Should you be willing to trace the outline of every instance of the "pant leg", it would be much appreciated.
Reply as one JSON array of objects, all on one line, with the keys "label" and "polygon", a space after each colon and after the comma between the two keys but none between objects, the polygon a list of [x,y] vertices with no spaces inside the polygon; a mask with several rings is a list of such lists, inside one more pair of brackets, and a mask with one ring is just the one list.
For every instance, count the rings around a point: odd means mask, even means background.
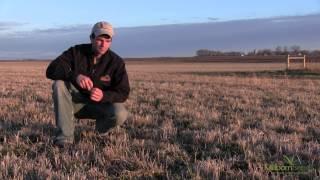
[{"label": "pant leg", "polygon": [[111,129],[112,128],[120,125],[124,123],[127,118],[129,113],[128,112],[125,107],[123,103],[105,103],[101,104],[97,103],[89,103],[82,109],[86,111],[88,116],[93,119],[96,119],[96,130],[100,133],[104,133]]},{"label": "pant leg", "polygon": [[[58,131],[58,133],[56,137],[56,140],[66,140],[73,141],[74,139],[74,130],[75,126],[74,121],[75,121],[74,114],[76,112],[80,109],[86,104],[80,102],[81,98],[81,97],[78,91],[77,90],[71,83],[60,80],[58,80],[54,82],[52,87],[53,89],[54,110],[55,114],[56,124]],[[79,101],[77,103],[73,102],[75,101]]]},{"label": "pant leg", "polygon": [[55,115],[56,119],[56,123],[58,131],[57,139],[68,139],[73,140],[74,136],[75,119],[75,115],[79,118],[85,118],[96,119],[96,130],[101,133],[107,132],[110,129],[116,126],[123,124],[127,118],[129,114],[125,107],[123,103],[95,103],[91,101],[87,98],[82,96],[80,92],[70,83],[60,80],[56,80],[53,85],[53,94]]}]

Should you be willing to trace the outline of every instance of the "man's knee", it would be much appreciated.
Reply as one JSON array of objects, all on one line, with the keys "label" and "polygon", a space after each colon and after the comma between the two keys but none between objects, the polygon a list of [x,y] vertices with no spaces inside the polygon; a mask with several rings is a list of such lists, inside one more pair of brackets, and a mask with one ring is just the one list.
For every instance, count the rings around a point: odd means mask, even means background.
[{"label": "man's knee", "polygon": [[114,106],[115,110],[116,124],[119,125],[123,124],[127,119],[128,118],[128,114],[129,114],[125,107],[122,103],[115,103]]},{"label": "man's knee", "polygon": [[108,107],[106,111],[104,111],[105,115],[104,114],[106,121],[111,123],[115,126],[123,124],[126,120],[128,116],[128,112],[124,106],[123,103],[113,103],[112,105]]},{"label": "man's knee", "polygon": [[63,92],[67,90],[67,88],[65,82],[66,81],[61,80],[58,80],[54,81],[54,82],[52,86],[52,89],[54,93],[57,92]]},{"label": "man's knee", "polygon": [[61,103],[68,102],[68,105],[71,99],[72,101],[72,97],[71,94],[68,89],[66,82],[61,80],[55,80],[52,86],[53,91],[52,96],[52,97],[55,103],[56,104],[60,102]]}]

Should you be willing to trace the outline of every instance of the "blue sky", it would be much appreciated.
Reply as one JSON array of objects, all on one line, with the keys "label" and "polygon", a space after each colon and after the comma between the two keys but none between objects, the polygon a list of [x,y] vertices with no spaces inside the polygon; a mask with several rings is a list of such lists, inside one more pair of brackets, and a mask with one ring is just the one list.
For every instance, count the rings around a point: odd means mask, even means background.
[{"label": "blue sky", "polygon": [[134,1],[130,0],[109,1],[105,0],[87,0],[67,1],[57,0],[53,1],[37,0],[0,0],[0,23],[5,23],[9,26],[15,27],[12,29],[18,31],[53,28],[85,24],[92,24],[97,21],[104,20],[109,21],[116,27],[125,27],[144,26],[168,24],[193,23],[220,21],[225,21],[239,19],[267,18],[277,16],[290,16],[303,15],[317,13],[320,11],[320,0],[270,0],[266,1],[248,0],[200,0],[196,1],[174,0],[163,0],[159,1],[141,0]]},{"label": "blue sky", "polygon": [[111,48],[122,56],[127,57],[184,56],[193,56],[197,50],[201,48],[225,51],[248,51],[258,48],[273,48],[278,45],[285,46],[300,45],[304,48],[317,50],[320,46],[320,37],[318,33],[320,29],[320,0],[266,0],[262,1],[256,0],[200,0],[196,1],[170,0],[153,1],[147,0],[121,0],[117,1],[99,0],[57,0],[53,1],[39,0],[0,0],[0,59],[23,59],[27,58],[52,59],[71,46],[81,43],[88,43],[90,31],[93,24],[102,20],[111,22],[115,28],[116,34]]}]

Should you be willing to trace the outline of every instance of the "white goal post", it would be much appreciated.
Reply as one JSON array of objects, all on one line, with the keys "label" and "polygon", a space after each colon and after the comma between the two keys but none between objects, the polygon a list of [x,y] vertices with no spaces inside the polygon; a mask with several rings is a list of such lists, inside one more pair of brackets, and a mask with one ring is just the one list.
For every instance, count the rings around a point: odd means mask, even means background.
[{"label": "white goal post", "polygon": [[305,70],[306,66],[306,55],[300,56],[292,56],[288,55],[287,58],[287,69],[291,68],[290,67],[290,60],[303,60],[303,67]]}]

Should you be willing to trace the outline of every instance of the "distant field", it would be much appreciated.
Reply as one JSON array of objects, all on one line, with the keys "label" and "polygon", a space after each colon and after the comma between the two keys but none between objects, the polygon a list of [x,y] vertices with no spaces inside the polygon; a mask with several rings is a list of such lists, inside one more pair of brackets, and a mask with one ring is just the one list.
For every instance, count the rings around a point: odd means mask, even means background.
[{"label": "distant field", "polygon": [[[185,57],[168,57],[148,58],[128,58],[126,59],[130,61],[141,62],[147,62],[145,61],[152,62],[215,62],[240,63],[285,63],[287,59],[287,56],[281,55],[283,56],[205,56]],[[307,62],[320,62],[320,57],[318,56],[306,56]]]},{"label": "distant field", "polygon": [[[94,133],[94,120],[81,120],[77,123],[74,146],[67,149],[58,149],[52,145],[52,138],[55,133],[53,107],[51,96],[51,81],[45,78],[45,70],[48,62],[0,62],[1,85],[0,92],[0,179],[131,179],[263,179],[299,179],[311,179],[320,176],[320,80],[319,62],[312,64],[312,70],[303,71],[299,70],[284,71],[285,63],[239,63],[168,61],[131,61],[126,62],[132,91],[126,105],[134,117],[119,128],[112,130],[107,138],[101,138]],[[284,171],[280,173],[270,172],[270,167],[302,167],[304,171],[293,173]],[[292,160],[286,162],[286,157]]]},{"label": "distant field", "polygon": [[165,63],[161,62],[147,63],[127,62],[129,71],[136,72],[142,71],[145,72],[161,72],[165,73],[172,72],[218,72],[249,71],[254,71],[275,70],[282,70],[286,68],[286,65],[281,63],[197,63],[175,62],[169,62]]}]

